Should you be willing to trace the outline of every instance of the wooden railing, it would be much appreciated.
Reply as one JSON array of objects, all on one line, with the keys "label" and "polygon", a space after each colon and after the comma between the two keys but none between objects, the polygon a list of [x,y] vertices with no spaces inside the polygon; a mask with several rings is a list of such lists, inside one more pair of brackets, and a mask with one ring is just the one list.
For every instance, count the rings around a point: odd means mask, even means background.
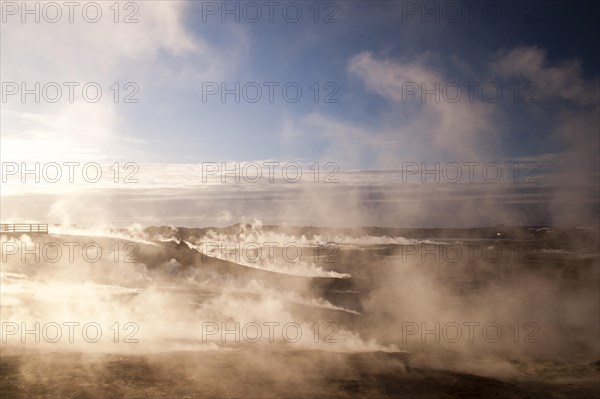
[{"label": "wooden railing", "polygon": [[0,224],[0,233],[29,233],[44,234],[48,234],[48,224]]}]

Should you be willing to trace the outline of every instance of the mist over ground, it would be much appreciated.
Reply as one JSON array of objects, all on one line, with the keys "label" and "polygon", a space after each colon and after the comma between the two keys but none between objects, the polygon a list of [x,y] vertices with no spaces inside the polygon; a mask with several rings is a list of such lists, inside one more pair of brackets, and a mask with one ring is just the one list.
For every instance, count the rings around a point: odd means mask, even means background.
[{"label": "mist over ground", "polygon": [[598,230],[537,227],[506,227],[467,229],[344,229],[266,226],[259,223],[217,228],[153,227],[136,231],[118,229],[98,235],[51,234],[47,236],[3,235],[2,300],[2,389],[11,397],[37,395],[157,397],[173,396],[194,397],[222,396],[279,397],[292,393],[304,397],[350,397],[359,392],[365,397],[434,396],[462,397],[465,393],[475,396],[522,397],[595,397],[598,392],[599,357]]}]

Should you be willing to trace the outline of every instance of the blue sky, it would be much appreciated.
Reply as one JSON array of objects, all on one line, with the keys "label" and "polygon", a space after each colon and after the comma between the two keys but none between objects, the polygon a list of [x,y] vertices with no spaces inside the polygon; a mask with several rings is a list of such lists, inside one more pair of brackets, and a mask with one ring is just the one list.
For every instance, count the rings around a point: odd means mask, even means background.
[{"label": "blue sky", "polygon": [[[248,2],[136,2],[138,23],[113,23],[110,2],[100,2],[104,18],[92,25],[76,13],[74,22],[21,21],[19,11],[3,5],[0,72],[5,97],[7,83],[97,82],[104,89],[101,101],[91,104],[78,98],[73,102],[21,101],[18,93],[2,99],[2,161],[63,161],[134,162],[144,165],[200,164],[204,162],[297,161],[305,164],[335,162],[343,173],[355,170],[399,170],[405,162],[509,162],[516,159],[540,165],[554,187],[547,203],[562,203],[563,182],[579,182],[597,201],[598,139],[598,5],[594,1],[494,2],[418,2],[396,1],[280,2],[270,23],[264,2],[256,2],[264,13],[257,24],[228,15],[223,23],[220,12],[225,7],[247,7]],[[232,87],[255,83],[264,90],[260,102],[235,101],[232,94],[222,103],[219,94],[202,98],[207,85]],[[460,87],[463,96],[457,101],[405,95],[410,83],[420,87]],[[136,84],[138,103],[114,103],[109,89],[114,82]],[[295,104],[283,100],[281,89],[287,82],[300,86],[304,94]],[[303,16],[294,24],[281,15],[284,6],[300,7]],[[503,96],[494,103],[479,90],[484,86],[499,87]],[[156,180],[156,167],[140,168],[147,182]],[[276,84],[273,103],[268,102],[266,82]],[[467,84],[475,84],[474,101],[466,100]],[[19,186],[10,191],[5,192],[22,194],[39,190]],[[319,102],[313,99],[314,82],[319,83]],[[452,22],[454,10],[462,13],[459,22]],[[233,219],[253,214],[241,209]],[[122,3],[121,18],[131,10]],[[314,9],[319,9],[319,22],[314,21]],[[335,102],[323,102],[328,93]],[[328,14],[335,21],[322,23]],[[216,15],[206,13],[216,7]]]},{"label": "blue sky", "polygon": [[[178,26],[172,42],[156,43],[154,48],[128,59],[117,51],[112,55],[107,48],[105,57],[116,57],[114,68],[91,74],[84,61],[79,69],[73,59],[57,59],[66,46],[55,43],[56,49],[37,59],[54,65],[59,72],[46,75],[60,82],[62,63],[71,62],[68,78],[75,81],[133,81],[139,85],[139,104],[120,104],[112,110],[118,117],[113,128],[115,135],[139,141],[129,153],[117,154],[131,161],[162,162],[189,162],[267,159],[294,159],[321,160],[336,143],[316,132],[296,132],[301,136],[290,139],[284,132],[286,127],[311,114],[317,114],[353,123],[376,132],[385,118],[392,128],[420,115],[414,112],[418,102],[404,103],[401,107],[365,85],[364,77],[348,71],[352,58],[368,52],[378,62],[405,65],[421,59],[420,67],[435,70],[442,82],[500,82],[504,97],[495,107],[509,125],[500,134],[504,157],[556,152],[562,143],[544,140],[546,127],[531,119],[531,113],[542,106],[515,104],[510,98],[513,88],[511,79],[525,80],[532,77],[509,74],[501,78],[489,70],[499,52],[523,48],[543,53],[543,68],[547,71],[569,63],[580,63],[579,78],[591,91],[596,83],[599,63],[594,15],[598,7],[592,2],[485,2],[468,7],[461,3],[451,3],[463,14],[458,22],[451,23],[442,10],[447,2],[355,1],[318,3],[321,20],[331,13],[334,23],[314,23],[314,1],[295,2],[304,13],[298,23],[289,23],[282,16],[284,2],[275,8],[274,21],[268,22],[267,6],[261,5],[263,15],[256,24],[244,20],[244,2],[211,2],[218,9],[216,15],[207,14],[207,1],[171,3],[175,9],[173,19]],[[207,82],[228,85],[270,82],[279,82],[273,103],[265,102],[266,92],[258,103],[235,103],[231,94],[223,105],[217,95],[202,102],[202,84]],[[3,44],[3,81],[43,81],[39,70],[21,71],[20,67],[30,61],[8,37]],[[158,4],[168,8],[168,2],[140,3],[139,23],[127,26],[142,35],[156,24],[147,13]],[[49,35],[61,30],[67,35],[77,31],[85,37],[89,24],[77,19],[74,24],[36,24]],[[303,88],[303,98],[295,104],[282,99],[280,87],[288,82],[296,82]],[[370,153],[356,159],[335,159],[353,168],[373,168],[379,166],[369,161],[374,155]],[[320,101],[336,87],[335,103],[314,102],[310,85],[320,82]],[[556,105],[556,93],[540,85],[539,94],[546,110]],[[3,25],[4,34],[29,29],[31,24],[19,24],[11,14]],[[238,24],[230,14],[222,23],[220,10],[237,6],[241,10]],[[9,99],[4,105],[5,109],[32,108]],[[38,39],[25,43],[32,56],[41,45]],[[438,11],[434,15],[420,13],[428,7]],[[181,41],[189,43],[187,50],[176,48]],[[48,113],[56,111],[47,103],[42,109]],[[491,18],[498,9],[501,14],[496,23]]]},{"label": "blue sky", "polygon": [[[313,23],[309,2],[301,2],[304,15],[298,24],[287,23],[278,13],[272,24],[263,17],[261,23],[233,22],[230,15],[224,24],[217,15],[206,16],[208,22],[202,23],[202,3],[188,3],[183,23],[190,35],[218,49],[231,49],[243,37],[243,49],[224,61],[228,66],[228,72],[211,81],[228,84],[271,81],[281,83],[298,82],[304,90],[302,101],[292,104],[285,102],[277,89],[274,103],[234,103],[231,95],[223,105],[215,95],[206,103],[202,103],[202,88],[195,85],[180,87],[167,82],[159,86],[142,87],[141,104],[122,111],[132,115],[128,120],[140,139],[160,139],[160,152],[152,142],[147,145],[153,160],[164,162],[195,162],[209,160],[297,159],[318,160],[330,154],[328,149],[337,145],[321,135],[306,131],[290,142],[282,135],[286,121],[296,121],[314,112],[376,130],[383,119],[394,113],[402,115],[393,124],[403,124],[410,116],[410,104],[395,110],[388,99],[366,88],[362,80],[348,71],[350,59],[367,51],[381,62],[409,63],[424,56],[430,57],[424,64],[439,71],[445,82],[488,82],[501,80],[490,74],[488,66],[499,52],[520,48],[536,49],[543,53],[547,70],[568,62],[581,62],[581,79],[591,86],[597,78],[598,62],[597,42],[594,38],[591,3],[502,3],[500,23],[485,21],[481,7],[475,7],[472,24],[466,20],[467,9],[463,7],[465,21],[448,23],[440,12],[440,23],[435,23],[430,16],[424,24],[418,15],[406,15],[403,2],[372,2],[338,2],[337,23]],[[562,143],[545,139],[547,127],[532,119],[530,114],[535,107],[515,104],[507,98],[513,91],[509,76],[501,82],[505,98],[494,108],[506,113],[507,126],[501,133],[502,157],[536,155],[559,150]],[[339,87],[338,104],[313,103],[308,87],[314,82],[333,82]],[[357,159],[333,159],[354,168],[378,167],[370,160],[374,155],[368,152]],[[539,94],[545,107],[556,106],[554,95],[539,86]],[[190,59],[173,56],[170,61],[176,68]],[[518,21],[514,20],[517,8],[521,14]],[[157,108],[165,113],[153,112]]]}]

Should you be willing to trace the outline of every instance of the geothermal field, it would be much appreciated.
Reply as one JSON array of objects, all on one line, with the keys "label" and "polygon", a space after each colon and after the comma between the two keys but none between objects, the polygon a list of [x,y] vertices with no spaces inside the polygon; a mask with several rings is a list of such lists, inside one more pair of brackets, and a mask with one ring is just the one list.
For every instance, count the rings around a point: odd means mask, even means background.
[{"label": "geothermal field", "polygon": [[40,397],[118,397],[161,398],[165,397],[334,398],[440,397],[595,398],[600,391],[598,232],[592,229],[554,229],[546,227],[505,227],[470,229],[356,229],[296,228],[240,224],[225,228],[188,228],[154,227],[138,230],[118,230],[85,236],[85,229],[66,229],[66,234],[33,234],[3,235],[1,392],[3,398]]},{"label": "geothermal field", "polygon": [[600,398],[600,1],[583,0],[80,0],[0,0],[0,399],[241,399]]}]

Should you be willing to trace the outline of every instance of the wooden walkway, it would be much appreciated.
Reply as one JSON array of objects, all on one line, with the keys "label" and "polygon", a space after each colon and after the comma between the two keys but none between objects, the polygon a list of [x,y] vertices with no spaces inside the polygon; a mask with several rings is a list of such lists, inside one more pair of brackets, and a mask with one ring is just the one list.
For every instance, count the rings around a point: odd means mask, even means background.
[{"label": "wooden walkway", "polygon": [[44,234],[48,234],[48,224],[0,224],[0,233],[25,233]]}]

